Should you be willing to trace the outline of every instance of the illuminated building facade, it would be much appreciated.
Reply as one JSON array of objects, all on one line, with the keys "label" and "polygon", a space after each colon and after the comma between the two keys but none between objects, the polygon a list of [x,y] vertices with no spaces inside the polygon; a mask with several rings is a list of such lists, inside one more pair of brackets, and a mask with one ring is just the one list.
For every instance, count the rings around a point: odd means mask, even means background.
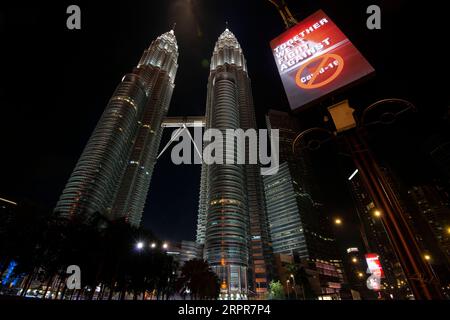
[{"label": "illuminated building facade", "polygon": [[433,269],[433,274],[439,281],[446,296],[450,296],[450,197],[444,185],[435,182],[430,184],[414,186],[407,191],[407,202],[410,209],[409,214],[410,222],[415,233],[418,243],[422,250],[424,256],[428,255],[430,263]]},{"label": "illuminated building facade", "polygon": [[[450,258],[450,197],[444,188],[438,185],[420,185],[412,187],[408,192],[409,197],[413,207],[421,216],[422,220],[430,230],[429,234],[433,234],[434,237],[443,253],[447,256],[448,261]],[[425,225],[421,228],[425,229]]]},{"label": "illuminated building facade", "polygon": [[54,210],[62,217],[69,219],[75,216],[81,216],[88,219],[96,213],[104,215],[111,219],[124,219],[134,226],[139,226],[162,134],[161,122],[167,113],[174,87],[174,81],[177,69],[178,47],[173,30],[155,39],[144,53],[137,67],[130,73],[124,76],[113,95],[86,146]]},{"label": "illuminated building facade", "polygon": [[274,253],[282,253],[287,254],[295,252],[307,256],[307,249],[304,232],[303,233],[302,223],[293,182],[288,165],[285,161],[280,166],[278,173],[264,178],[267,210],[271,234],[272,245]]},{"label": "illuminated building facade", "polygon": [[[259,165],[217,164],[208,165],[202,164],[201,185],[197,234],[197,241],[205,245],[204,256],[222,281],[221,290],[223,299],[239,299],[246,298],[249,291],[259,293],[267,292],[271,262],[270,242],[267,227],[262,182]],[[220,130],[225,134],[226,129],[243,129],[256,128],[256,124],[250,80],[247,71],[246,62],[239,43],[233,33],[226,28],[216,43],[211,61],[206,112],[206,127]],[[239,149],[231,156],[236,160]]]},{"label": "illuminated building facade", "polygon": [[270,110],[266,117],[267,129],[279,129],[280,168],[277,174],[264,177],[265,195],[270,234],[274,254],[291,255],[296,258],[292,260],[315,273],[319,284],[315,287],[316,295],[320,298],[338,299],[341,288],[344,281],[343,267],[342,262],[339,258],[337,245],[331,229],[331,224],[320,203],[316,198],[320,192],[316,188],[314,181],[315,175],[310,157],[307,152],[297,153],[292,153],[292,143],[301,129],[297,119],[284,112]]},{"label": "illuminated building facade", "polygon": [[186,241],[184,240],[180,242],[168,244],[167,254],[173,257],[178,264],[180,270],[186,262],[191,260],[198,259],[203,259],[203,246],[197,242],[191,241]]}]

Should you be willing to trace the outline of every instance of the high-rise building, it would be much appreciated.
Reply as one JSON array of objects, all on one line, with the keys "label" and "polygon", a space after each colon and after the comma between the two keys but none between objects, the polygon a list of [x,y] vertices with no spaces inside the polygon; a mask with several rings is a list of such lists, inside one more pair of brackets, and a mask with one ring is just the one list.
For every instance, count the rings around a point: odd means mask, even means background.
[{"label": "high-rise building", "polygon": [[[222,283],[221,287],[224,298],[245,298],[249,290],[258,293],[266,293],[271,264],[270,240],[267,228],[262,182],[259,165],[233,164],[215,164],[202,166],[200,199],[197,233],[197,241],[205,245],[204,256],[218,275]],[[216,43],[211,61],[206,111],[206,129],[214,128],[223,132],[224,136],[227,129],[245,129],[256,128],[256,123],[250,81],[244,56],[240,45],[232,32],[226,28]],[[234,154],[225,156],[236,159],[239,149]],[[247,144],[245,152],[249,152]]]},{"label": "high-rise building", "polygon": [[419,219],[416,219],[416,227],[421,229],[432,231],[427,234],[433,234],[434,238],[442,251],[446,256],[448,261],[450,258],[450,197],[444,188],[436,184],[430,184],[428,185],[420,185],[412,187],[408,192],[412,207],[419,212],[423,222],[421,225]]},{"label": "high-rise building", "polygon": [[311,158],[307,152],[293,153],[292,144],[295,138],[300,131],[300,126],[297,119],[284,112],[270,110],[266,117],[267,129],[279,129],[279,153],[280,167],[278,173],[264,178],[265,195],[270,234],[274,254],[287,254],[295,257],[294,261],[299,261],[304,266],[316,273],[319,284],[316,288],[316,295],[323,299],[327,298],[338,299],[340,290],[344,281],[342,261],[339,256],[337,244],[332,231],[329,217],[324,212],[320,199],[320,192],[314,182],[315,174]]},{"label": "high-rise building", "polygon": [[307,250],[298,203],[293,180],[291,176],[288,164],[285,162],[280,165],[278,173],[264,178],[267,210],[271,234],[272,244],[274,253],[292,254],[295,252],[307,256]]},{"label": "high-rise building", "polygon": [[443,292],[447,297],[450,296],[450,197],[445,187],[437,182],[424,185],[418,185],[414,186],[408,190],[407,200],[410,210],[408,215],[412,227],[419,245],[424,255],[428,257],[428,261],[433,271],[433,276],[439,280]]},{"label": "high-rise building", "polygon": [[177,68],[178,48],[173,30],[157,38],[144,53],[139,63],[132,72],[124,76],[113,95],[86,146],[54,210],[62,217],[69,218],[80,215],[87,219],[96,213],[102,214],[111,219],[124,219],[134,226],[139,226],[162,134],[161,122],[167,113],[172,95]]},{"label": "high-rise building", "polygon": [[198,259],[203,259],[203,246],[197,242],[191,241],[182,240],[181,242],[172,243],[168,244],[167,255],[172,256],[179,266],[179,271],[186,262],[191,260]]},{"label": "high-rise building", "polygon": [[17,209],[18,204],[14,201],[0,197],[0,222],[1,220],[0,227],[0,234],[4,234],[6,226],[11,222]]}]

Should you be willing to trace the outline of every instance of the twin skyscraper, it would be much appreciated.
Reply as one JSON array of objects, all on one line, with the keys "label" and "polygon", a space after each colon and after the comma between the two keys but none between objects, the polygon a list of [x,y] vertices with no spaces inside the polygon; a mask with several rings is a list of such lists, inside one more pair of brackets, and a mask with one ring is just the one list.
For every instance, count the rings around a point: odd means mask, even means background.
[{"label": "twin skyscraper", "polygon": [[[177,70],[178,48],[175,34],[172,30],[154,40],[132,72],[124,76],[109,102],[85,148],[55,208],[55,212],[67,220],[77,216],[87,220],[99,213],[112,220],[123,219],[135,227],[140,225],[144,207],[159,149],[163,130],[162,125],[167,114],[175,84],[175,78]],[[197,234],[197,243],[204,245],[204,257],[219,276],[223,298],[245,299],[249,290],[259,293],[266,293],[271,271],[271,250],[263,186],[259,166],[250,164],[202,164]],[[250,81],[243,52],[234,34],[226,29],[220,36],[215,46],[211,61],[205,119],[206,129],[214,128],[224,132],[228,129],[247,129],[256,128],[256,122]]]}]

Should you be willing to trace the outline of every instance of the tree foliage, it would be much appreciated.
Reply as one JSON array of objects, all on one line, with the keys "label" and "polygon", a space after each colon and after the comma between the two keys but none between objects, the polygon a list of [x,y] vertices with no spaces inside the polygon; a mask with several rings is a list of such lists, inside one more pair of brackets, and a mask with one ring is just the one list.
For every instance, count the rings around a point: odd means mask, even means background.
[{"label": "tree foliage", "polygon": [[181,269],[181,276],[178,282],[178,288],[181,294],[183,295],[189,292],[191,297],[194,299],[215,299],[218,297],[220,290],[220,282],[216,274],[211,269],[206,261],[197,259],[196,259],[185,262]]},{"label": "tree foliage", "polygon": [[[11,261],[16,261],[15,276],[23,277],[22,286],[22,295],[26,294],[28,288],[37,282],[47,291],[49,286],[53,284],[53,292],[56,292],[55,298],[78,299],[124,299],[130,295],[135,299],[149,297],[156,299],[169,299],[177,290],[176,264],[171,256],[161,249],[161,243],[148,230],[133,228],[123,220],[109,221],[100,213],[94,214],[88,221],[81,216],[68,220],[64,220],[33,205],[25,204],[18,208],[0,229],[0,279]],[[196,297],[201,298],[213,298],[215,290],[209,268],[204,266],[200,269],[206,272],[190,274],[189,286],[199,282],[207,285],[200,290],[195,287]],[[69,265],[78,265],[81,270],[81,290],[65,290],[66,270]],[[142,242],[146,245],[139,250],[135,247],[137,242]],[[149,246],[152,242],[159,243],[156,249]],[[186,271],[183,276],[187,279],[189,273]],[[55,289],[54,282],[58,283]]]},{"label": "tree foliage", "polygon": [[272,300],[280,300],[285,299],[285,296],[283,287],[280,281],[271,281],[269,284],[269,299]]}]

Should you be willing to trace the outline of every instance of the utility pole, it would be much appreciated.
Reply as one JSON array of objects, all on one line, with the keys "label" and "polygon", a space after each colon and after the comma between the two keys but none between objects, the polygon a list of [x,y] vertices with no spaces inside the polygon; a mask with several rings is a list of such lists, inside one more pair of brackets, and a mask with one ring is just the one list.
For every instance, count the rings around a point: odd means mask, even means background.
[{"label": "utility pole", "polygon": [[[324,128],[312,128],[299,133],[293,143],[293,152],[298,141],[311,132],[315,131],[329,133],[334,140],[342,137],[346,144],[355,165],[361,175],[364,184],[378,209],[383,213],[381,219],[396,254],[400,262],[416,299],[421,300],[443,299],[442,293],[439,282],[430,265],[421,251],[414,234],[401,207],[398,197],[387,180],[385,175],[370,149],[366,140],[365,117],[366,112],[384,104],[395,103],[406,104],[407,110],[416,108],[410,103],[400,99],[385,99],[377,102],[365,109],[359,125],[353,115],[353,110],[346,101],[327,108],[335,125],[336,131],[332,133]],[[283,20],[287,30],[299,23],[288,8],[285,0],[269,0],[277,9]],[[401,112],[395,114],[385,113],[384,115],[397,117]]]},{"label": "utility pole", "polygon": [[399,259],[413,293],[417,300],[422,300],[443,299],[438,280],[434,274],[428,261],[426,261],[413,232],[399,202],[398,197],[386,179],[384,172],[381,169],[369,148],[362,134],[349,134],[345,139],[352,155],[353,160],[361,175],[362,180],[375,204],[376,208],[383,213],[381,219],[396,254]]},{"label": "utility pole", "polygon": [[[343,139],[367,191],[373,200],[377,210],[380,210],[380,218],[404,272],[415,298],[421,300],[443,299],[442,293],[439,282],[430,265],[420,248],[396,193],[393,189],[386,176],[372,152],[366,140],[366,130],[365,115],[369,111],[385,104],[397,104],[406,105],[406,109],[402,110],[395,114],[387,112],[383,114],[386,119],[388,115],[396,117],[408,110],[415,110],[414,106],[407,101],[399,99],[385,99],[377,102],[366,108],[358,125],[353,115],[353,109],[349,107],[348,102],[345,101],[328,108],[337,132],[331,132],[324,128],[315,128],[309,129],[299,134],[292,144],[294,153],[296,143],[313,131],[329,134],[335,140]],[[381,124],[382,120],[377,122]]]}]

